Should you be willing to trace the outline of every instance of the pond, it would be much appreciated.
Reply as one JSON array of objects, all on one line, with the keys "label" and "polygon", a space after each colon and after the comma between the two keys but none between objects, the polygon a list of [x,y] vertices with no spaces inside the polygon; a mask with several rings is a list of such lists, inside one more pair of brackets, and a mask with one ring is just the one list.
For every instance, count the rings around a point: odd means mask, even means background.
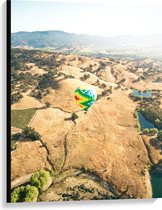
[{"label": "pond", "polygon": [[151,177],[152,188],[153,192],[153,198],[161,198],[162,196],[162,173],[154,171],[153,169],[150,173]]},{"label": "pond", "polygon": [[138,90],[134,89],[132,93],[133,93],[134,96],[139,97],[137,96],[147,97],[148,98],[152,96],[152,92],[148,90],[149,91],[141,92]]},{"label": "pond", "polygon": [[140,111],[139,113],[138,111],[139,123],[140,121],[141,130],[145,129],[146,128],[155,128],[154,124],[145,119],[145,118]]},{"label": "pond", "polygon": [[[156,170],[151,170],[150,172],[152,187],[153,194],[153,198],[158,198],[162,197],[162,173],[160,172],[154,171]],[[142,130],[146,128],[155,128],[154,124],[145,119],[145,118],[140,111],[139,113],[138,111],[139,122],[141,127],[141,131]]]}]

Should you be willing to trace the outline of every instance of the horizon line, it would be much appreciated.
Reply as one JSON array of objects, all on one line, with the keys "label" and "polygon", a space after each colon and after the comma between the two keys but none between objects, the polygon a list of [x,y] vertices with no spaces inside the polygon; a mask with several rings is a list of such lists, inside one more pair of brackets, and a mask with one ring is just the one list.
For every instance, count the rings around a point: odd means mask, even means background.
[{"label": "horizon line", "polygon": [[161,35],[162,35],[162,33],[157,33],[147,34],[135,35],[129,34],[125,34],[109,35],[101,35],[89,34],[83,33],[69,32],[62,30],[48,29],[50,30],[42,30],[26,31],[25,30],[19,31],[11,32],[11,34],[17,33],[21,33],[23,32],[27,33],[42,32],[55,32],[53,31],[58,32],[63,32],[68,34],[72,34],[84,36],[88,36],[99,37],[108,38],[122,36],[130,36],[135,37],[146,36]]}]

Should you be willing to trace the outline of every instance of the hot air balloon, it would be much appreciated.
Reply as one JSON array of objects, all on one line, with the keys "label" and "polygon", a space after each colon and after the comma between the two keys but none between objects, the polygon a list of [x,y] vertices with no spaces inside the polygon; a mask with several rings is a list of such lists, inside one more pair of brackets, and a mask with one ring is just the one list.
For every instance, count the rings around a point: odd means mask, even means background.
[{"label": "hot air balloon", "polygon": [[87,111],[94,102],[96,100],[97,96],[97,94],[95,88],[94,88],[91,86],[80,86],[82,87],[78,87],[74,92],[74,97],[77,103],[80,107],[82,107],[83,110]]}]

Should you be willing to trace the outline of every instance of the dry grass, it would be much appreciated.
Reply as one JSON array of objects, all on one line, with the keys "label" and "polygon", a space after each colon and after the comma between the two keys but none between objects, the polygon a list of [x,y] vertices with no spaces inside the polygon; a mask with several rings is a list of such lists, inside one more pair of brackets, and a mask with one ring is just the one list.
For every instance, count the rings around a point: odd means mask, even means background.
[{"label": "dry grass", "polygon": [[[64,117],[68,117],[69,115],[55,109],[40,110],[33,122],[31,126],[33,127],[41,133],[43,141],[45,141],[50,151],[50,157],[56,165],[58,170],[62,165],[66,158],[64,170],[69,170],[73,168],[86,168],[100,175],[101,178],[111,183],[115,186],[117,191],[124,191],[129,186],[128,194],[140,198],[145,197],[151,197],[151,190],[148,172],[142,177],[141,172],[149,163],[149,161],[145,147],[135,127],[136,123],[133,114],[136,104],[129,98],[127,94],[122,91],[115,91],[112,96],[112,100],[107,100],[104,98],[96,102],[85,115],[83,111],[76,114],[80,117],[76,121],[76,126],[70,121],[64,121]],[[67,153],[65,158],[65,151],[64,144],[66,133],[67,135]],[[63,101],[67,99],[62,99]]]},{"label": "dry grass", "polygon": [[21,100],[20,98],[20,101],[16,103],[14,103],[11,107],[12,110],[17,110],[26,109],[35,108],[39,108],[43,106],[38,100],[30,96],[26,95],[25,94]]},{"label": "dry grass", "polygon": [[16,150],[14,151],[13,152],[11,158],[12,159],[11,164],[11,179],[12,181],[20,178],[21,177],[32,173],[43,168],[50,169],[51,167],[48,162],[46,157],[47,155],[45,148],[39,146],[41,146],[41,145],[39,141],[35,141],[35,142],[25,140],[21,140],[16,146]]},{"label": "dry grass", "polygon": [[[123,192],[128,188],[127,195],[139,198],[149,198],[152,196],[150,179],[148,171],[150,164],[147,150],[136,128],[136,122],[133,115],[137,104],[129,98],[130,86],[141,90],[148,89],[162,89],[162,84],[153,82],[156,78],[153,76],[141,81],[134,83],[131,82],[143,74],[144,68],[138,68],[137,72],[133,73],[128,70],[134,63],[134,61],[123,61],[123,65],[111,60],[109,65],[102,68],[98,73],[94,73],[100,65],[99,61],[109,62],[111,59],[97,59],[74,55],[60,55],[56,58],[64,63],[58,67],[58,72],[61,71],[67,75],[71,75],[75,77],[74,79],[65,79],[59,80],[60,88],[56,90],[49,88],[50,93],[43,97],[40,102],[33,98],[26,95],[19,102],[12,105],[12,109],[23,109],[27,108],[40,107],[47,102],[51,102],[51,108],[43,109],[39,110],[31,122],[30,126],[36,129],[41,135],[42,140],[45,144],[49,151],[49,156],[50,160],[54,165],[58,174],[61,170],[69,171],[76,169],[84,168],[97,174],[105,181],[112,184],[117,192]],[[14,179],[31,173],[41,168],[49,167],[46,158],[46,151],[34,142],[20,142],[12,155],[12,179]],[[122,86],[123,89],[128,88],[128,91],[117,90],[113,89],[113,93],[110,95],[110,99],[103,97],[95,102],[86,114],[79,108],[74,99],[74,92],[77,87],[83,85],[91,85],[97,81],[104,83],[108,86],[117,87],[117,82],[124,78],[126,79]],[[89,184],[96,187],[96,183],[93,183],[89,180],[80,179],[75,177],[67,179],[63,182],[50,188],[47,192],[41,195],[41,199],[45,201],[56,200],[61,198],[57,195],[63,191],[66,193],[69,186],[85,183],[89,186]],[[14,113],[13,122],[14,126],[20,128],[29,121],[29,114],[22,115],[22,110]],[[70,120],[72,111],[77,113],[79,119],[76,119],[76,124]],[[85,74],[90,74],[90,78],[83,82],[79,78]],[[154,153],[154,148],[150,147],[153,158],[159,158],[159,154]],[[95,87],[98,95],[104,90],[96,85]],[[85,70],[91,66],[91,72],[83,72],[82,68]],[[21,118],[25,116],[26,120],[24,123]],[[147,60],[144,62],[151,62]]]}]

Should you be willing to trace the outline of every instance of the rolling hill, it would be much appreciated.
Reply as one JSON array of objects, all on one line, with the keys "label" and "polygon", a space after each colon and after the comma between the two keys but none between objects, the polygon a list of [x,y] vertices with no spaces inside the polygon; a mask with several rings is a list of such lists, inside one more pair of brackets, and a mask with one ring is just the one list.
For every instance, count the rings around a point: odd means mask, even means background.
[{"label": "rolling hill", "polygon": [[111,37],[92,36],[86,35],[80,35],[72,33],[66,33],[68,32],[53,30],[55,31],[41,31],[27,32],[23,31],[14,33],[11,34],[11,39],[12,47],[40,48],[51,48],[54,50],[62,52],[78,52],[87,51],[100,53],[115,54],[145,54],[148,56],[149,54],[157,56],[162,56],[162,34],[153,35],[137,36],[123,35]]}]

